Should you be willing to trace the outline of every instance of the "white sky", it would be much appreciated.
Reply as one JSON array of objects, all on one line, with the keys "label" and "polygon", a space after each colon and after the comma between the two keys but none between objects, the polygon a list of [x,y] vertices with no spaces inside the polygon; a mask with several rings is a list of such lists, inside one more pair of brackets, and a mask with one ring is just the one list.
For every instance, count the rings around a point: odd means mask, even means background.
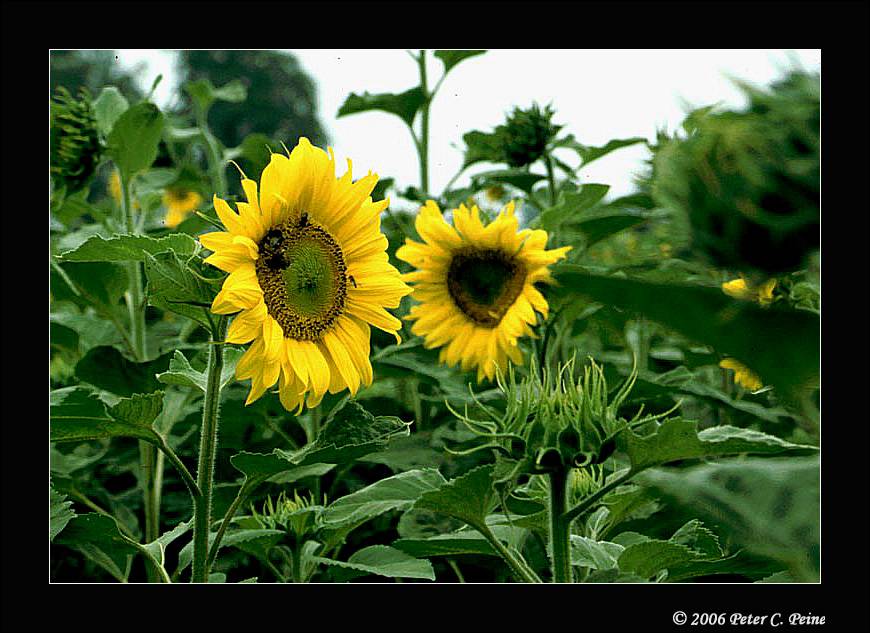
[{"label": "white sky", "polygon": [[[796,61],[807,70],[820,71],[821,50],[493,50],[458,64],[444,82],[430,109],[430,188],[438,194],[462,164],[463,134],[473,129],[490,132],[514,106],[527,107],[535,101],[543,105],[551,103],[556,111],[554,121],[586,145],[601,145],[612,139],[639,136],[654,139],[657,128],[676,129],[688,108],[717,103],[739,107],[744,104],[741,94],[728,77],[763,85],[778,77]],[[345,157],[353,158],[355,174],[361,175],[370,169],[383,177],[394,177],[399,188],[420,184],[416,150],[404,123],[394,115],[373,111],[336,119],[336,113],[349,92],[401,92],[418,85],[418,66],[404,50],[367,50],[307,49],[291,51],[317,83],[320,120],[325,126],[341,166]],[[640,145],[616,151],[581,171],[581,181],[610,184],[613,196],[632,192],[632,175],[640,170],[648,151]],[[176,91],[173,52],[152,50],[118,50],[120,64],[148,63],[140,79],[146,91],[159,72],[165,76],[154,97],[158,104],[166,105]],[[428,54],[428,86],[433,87],[441,75],[441,62]],[[557,154],[571,165],[578,163],[575,153]],[[454,186],[468,184],[467,173]],[[470,173],[492,167],[472,166]]]}]

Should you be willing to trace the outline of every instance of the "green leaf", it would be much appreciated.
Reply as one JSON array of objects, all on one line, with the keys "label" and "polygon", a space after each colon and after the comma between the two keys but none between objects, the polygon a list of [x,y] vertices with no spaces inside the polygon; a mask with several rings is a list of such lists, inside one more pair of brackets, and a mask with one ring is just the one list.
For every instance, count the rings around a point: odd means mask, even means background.
[{"label": "green leaf", "polygon": [[70,301],[83,308],[91,306],[102,316],[114,315],[118,311],[119,303],[127,288],[128,278],[126,269],[120,264],[97,262],[99,263],[68,263],[53,265],[50,274],[50,288],[52,296],[56,301]]},{"label": "green leaf", "polygon": [[67,500],[66,495],[59,493],[50,485],[50,542],[66,527],[70,520],[76,516],[76,513],[71,509],[72,501]]},{"label": "green leaf", "polygon": [[433,469],[409,471],[380,480],[358,491],[337,499],[324,510],[321,519],[325,527],[332,528],[361,523],[389,511],[409,509],[424,492],[435,490],[445,483],[445,480],[437,470]]},{"label": "green leaf", "polygon": [[463,140],[466,145],[465,155],[463,165],[463,169],[479,162],[501,162],[503,158],[503,153],[499,137],[494,134],[473,130],[463,135]]},{"label": "green leaf", "polygon": [[145,544],[144,547],[160,565],[165,565],[165,553],[166,547],[178,538],[193,528],[193,519],[188,521],[179,523],[175,528],[164,533],[153,542]]},{"label": "green leaf", "polygon": [[91,237],[75,249],[63,253],[58,257],[62,261],[93,262],[145,261],[147,252],[153,255],[170,250],[182,257],[188,257],[195,254],[199,249],[199,245],[193,237],[182,233],[177,233],[158,238],[141,235],[115,235],[107,239],[98,235]]},{"label": "green leaf", "polygon": [[154,374],[167,370],[170,357],[170,352],[151,361],[137,363],[127,359],[113,346],[100,346],[91,349],[80,359],[75,368],[76,377],[100,389],[122,396],[129,396],[135,393],[149,393],[162,388]]},{"label": "green leaf", "polygon": [[435,50],[433,54],[437,58],[441,60],[444,66],[444,74],[446,75],[451,69],[464,60],[479,55],[484,54],[487,50]]},{"label": "green leaf", "polygon": [[564,191],[560,194],[559,202],[554,206],[545,210],[539,215],[538,222],[540,227],[545,230],[551,231],[558,227],[561,223],[567,220],[578,220],[583,213],[593,208],[602,200],[609,190],[609,185],[590,183],[581,186],[578,192]]},{"label": "green leaf", "polygon": [[583,233],[587,249],[598,242],[623,231],[648,221],[649,217],[640,213],[622,213],[583,219],[567,224],[571,228],[576,229]]},{"label": "green leaf", "polygon": [[438,489],[424,493],[413,506],[417,509],[428,509],[460,520],[478,529],[486,529],[485,520],[493,504],[495,494],[493,486],[493,464],[480,466],[457,478],[445,483]]},{"label": "green leaf", "polygon": [[816,582],[819,574],[819,459],[815,456],[784,459],[749,458],[728,462],[701,465],[674,471],[663,469],[651,470],[640,476],[640,481],[675,504],[689,508],[693,514],[703,517],[708,524],[717,524],[733,544],[745,548],[748,552],[785,564],[796,579],[802,582]]},{"label": "green leaf", "polygon": [[653,466],[686,459],[744,454],[779,454],[787,452],[798,454],[814,454],[819,450],[812,446],[796,444],[757,431],[724,425],[697,432],[697,422],[678,418],[666,419],[651,435],[641,436],[628,429],[617,436],[617,447],[628,455],[632,466],[632,471],[636,473]]},{"label": "green leaf", "polygon": [[535,184],[546,178],[545,175],[538,174],[519,169],[505,169],[479,173],[474,175],[473,180],[479,184],[478,188],[484,188],[493,184],[507,184],[523,191],[530,195]]},{"label": "green leaf", "polygon": [[417,558],[426,558],[435,556],[475,555],[500,556],[490,544],[480,533],[473,531],[467,531],[460,533],[439,535],[424,539],[406,538],[396,540],[391,546]]},{"label": "green leaf", "polygon": [[684,545],[702,553],[706,556],[712,558],[720,558],[724,553],[720,547],[718,538],[714,533],[704,526],[702,522],[697,519],[692,519],[678,529],[669,540],[672,542]]},{"label": "green leaf", "polygon": [[338,111],[337,117],[374,110],[384,111],[400,117],[410,128],[417,112],[426,100],[419,86],[399,94],[387,93],[371,94],[366,92],[361,95],[351,93],[346,99]]},{"label": "green leaf", "polygon": [[386,448],[390,439],[397,436],[406,436],[410,434],[409,424],[394,416],[374,416],[356,402],[349,400],[330,413],[317,439],[299,451],[291,452],[275,449],[276,454],[284,457],[296,465],[305,465],[317,463],[349,463],[363,456]]},{"label": "green leaf", "polygon": [[431,580],[435,579],[434,571],[431,564],[428,560],[416,559],[401,551],[385,545],[374,545],[362,549],[356,552],[345,562],[319,557],[314,558],[317,562],[350,570],[339,576],[344,580],[363,575],[377,575],[392,578],[411,578]]},{"label": "green leaf", "polygon": [[93,103],[93,108],[97,124],[97,128],[103,137],[108,137],[115,123],[118,119],[129,107],[129,103],[117,88],[113,86],[106,86],[102,90],[97,98]]},{"label": "green leaf", "polygon": [[763,308],[751,302],[737,300],[727,296],[718,288],[649,282],[589,274],[578,266],[564,265],[554,271],[559,287],[554,290],[561,294],[579,294],[605,304],[640,313],[700,343],[710,345],[721,353],[737,359],[761,377],[762,381],[777,388],[782,398],[794,399],[803,390],[819,384],[819,316],[805,311],[790,310],[774,306]]},{"label": "green leaf", "polygon": [[640,143],[646,143],[647,139],[640,137],[634,137],[626,139],[613,139],[603,146],[586,146],[576,141],[573,136],[569,136],[556,143],[557,147],[561,146],[570,148],[577,152],[581,160],[581,167],[618,149]]},{"label": "green leaf", "polygon": [[215,101],[219,100],[234,103],[242,103],[247,97],[247,91],[244,85],[237,78],[216,89],[208,78],[185,83],[183,87],[193,101],[196,108],[203,116],[207,115],[208,111]]},{"label": "green leaf", "polygon": [[[252,542],[256,542],[259,549],[266,551],[278,543],[285,534],[284,530],[266,529],[242,529],[238,530],[228,530],[221,540],[219,548],[233,546],[238,547],[242,544],[246,544],[249,548],[253,546]],[[189,541],[180,551],[178,557],[178,566],[173,575],[178,575],[191,564],[193,556],[193,541]],[[213,544],[216,533],[209,533],[209,549]]]},{"label": "green leaf", "polygon": [[[187,387],[194,387],[205,393],[207,386],[208,378],[206,372],[193,369],[184,355],[181,351],[176,350],[169,363],[168,370],[156,375],[156,379],[161,383]],[[234,380],[236,364],[243,354],[243,351],[235,348],[227,347],[224,351],[224,364],[222,368],[220,384],[221,390]]]},{"label": "green leaf", "polygon": [[204,281],[198,275],[201,271],[195,271],[192,267],[197,260],[194,258],[184,262],[175,253],[170,251],[154,255],[146,254],[145,265],[145,273],[148,281],[147,292],[148,300],[150,304],[163,310],[173,312],[194,320],[207,328],[211,328],[208,311],[216,292]]},{"label": "green leaf", "polygon": [[121,173],[121,177],[127,179],[151,166],[157,155],[158,146],[164,126],[164,116],[157,106],[149,102],[142,102],[127,109],[116,121],[107,139],[107,153],[115,163]]},{"label": "green leaf", "polygon": [[105,404],[89,391],[81,387],[69,387],[50,392],[50,442],[76,442],[113,437],[134,437],[159,444],[161,439],[150,426],[161,410],[163,393],[159,392],[145,395],[138,394],[130,398],[123,398],[114,406],[107,410]]},{"label": "green leaf", "polygon": [[627,546],[618,558],[618,566],[621,571],[636,574],[644,578],[651,578],[661,571],[676,565],[685,563],[703,558],[699,553],[684,545],[662,540],[651,539],[644,542],[634,544]]},{"label": "green leaf", "polygon": [[137,548],[121,536],[115,520],[102,514],[89,513],[83,515],[79,515],[70,520],[64,531],[57,536],[55,542],[76,549],[103,568],[119,581],[125,582],[129,572],[130,558],[138,552]]},{"label": "green leaf", "polygon": [[571,564],[596,570],[612,569],[617,567],[617,561],[625,548],[621,545],[605,541],[599,541],[576,535],[571,535]]}]

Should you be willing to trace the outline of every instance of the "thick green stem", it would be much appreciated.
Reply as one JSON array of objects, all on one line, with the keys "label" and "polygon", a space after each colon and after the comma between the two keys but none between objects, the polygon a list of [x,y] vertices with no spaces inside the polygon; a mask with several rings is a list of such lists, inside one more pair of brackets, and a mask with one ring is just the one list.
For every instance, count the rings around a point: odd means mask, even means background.
[{"label": "thick green stem", "polygon": [[216,189],[215,193],[220,197],[225,196],[227,188],[224,163],[221,157],[221,152],[217,140],[211,132],[207,124],[206,115],[197,113],[197,122],[206,145],[208,166],[213,187]]},{"label": "thick green stem", "polygon": [[221,316],[212,335],[207,368],[207,383],[204,401],[197,475],[197,484],[201,495],[194,500],[194,546],[192,582],[208,582],[208,540],[211,518],[214,467],[217,448],[219,405],[221,384],[220,379],[223,366],[223,343],[226,331],[227,319]]},{"label": "thick green stem", "polygon": [[425,195],[429,195],[428,154],[429,122],[429,111],[431,103],[431,96],[428,91],[426,65],[426,59],[425,50],[421,50],[417,59],[420,72],[420,86],[422,90],[424,99],[421,108],[421,133],[418,146],[418,150],[420,162],[421,178],[421,192]]},{"label": "thick green stem", "polygon": [[552,553],[552,562],[553,580],[557,583],[568,583],[573,582],[571,567],[570,532],[570,521],[565,519],[565,512],[567,508],[567,494],[568,470],[560,470],[549,474],[550,492],[550,504],[549,508],[550,524],[550,537]]}]

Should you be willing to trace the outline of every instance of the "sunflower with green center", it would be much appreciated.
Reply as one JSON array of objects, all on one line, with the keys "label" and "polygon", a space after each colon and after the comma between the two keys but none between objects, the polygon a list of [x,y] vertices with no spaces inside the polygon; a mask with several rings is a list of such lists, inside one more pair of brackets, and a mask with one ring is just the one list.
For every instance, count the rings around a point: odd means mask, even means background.
[{"label": "sunflower with green center", "polygon": [[408,239],[395,255],[418,269],[402,277],[414,283],[414,297],[421,302],[412,307],[407,319],[416,321],[412,328],[413,333],[423,337],[425,348],[442,347],[438,360],[449,365],[460,363],[464,371],[476,367],[478,382],[493,378],[497,369],[505,370],[508,358],[515,364],[523,364],[523,355],[516,342],[522,335],[534,336],[531,326],[537,322],[536,310],[546,319],[549,304],[534,284],[553,281],[548,266],[565,257],[571,246],[546,250],[548,235],[544,230],[519,229],[513,202],[509,202],[491,223],[483,225],[478,207],[461,205],[453,211],[453,226],[447,223],[435,202],[430,199],[416,217],[416,228],[424,243]]},{"label": "sunflower with green center", "polygon": [[243,176],[241,184],[248,202],[237,202],[238,214],[223,200],[214,196],[214,207],[226,230],[198,236],[201,243],[214,252],[205,261],[229,273],[211,307],[214,314],[236,314],[227,332],[226,342],[238,344],[253,342],[236,365],[236,378],[253,380],[246,404],[251,404],[278,381],[280,401],[288,411],[317,406],[327,391],[334,394],[348,388],[352,394],[372,383],[373,373],[369,358],[371,325],[397,336],[402,323],[385,309],[398,307],[401,298],[412,291],[387,259],[387,239],[380,230],[380,213],[389,205],[389,199],[375,202],[369,197],[379,177],[371,173],[353,183],[350,160],[346,174],[336,179],[334,157],[302,138],[289,156],[273,154],[261,177],[259,197],[257,183]]}]

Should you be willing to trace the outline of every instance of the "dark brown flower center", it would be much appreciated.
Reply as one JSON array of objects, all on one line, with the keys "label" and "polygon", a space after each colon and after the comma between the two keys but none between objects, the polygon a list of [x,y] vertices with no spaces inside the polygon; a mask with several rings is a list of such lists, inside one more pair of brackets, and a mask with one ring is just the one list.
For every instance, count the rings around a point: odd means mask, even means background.
[{"label": "dark brown flower center", "polygon": [[477,324],[489,328],[495,328],[522,292],[527,274],[524,264],[498,249],[465,248],[455,253],[451,261],[447,276],[447,286],[449,294],[459,309]]}]

